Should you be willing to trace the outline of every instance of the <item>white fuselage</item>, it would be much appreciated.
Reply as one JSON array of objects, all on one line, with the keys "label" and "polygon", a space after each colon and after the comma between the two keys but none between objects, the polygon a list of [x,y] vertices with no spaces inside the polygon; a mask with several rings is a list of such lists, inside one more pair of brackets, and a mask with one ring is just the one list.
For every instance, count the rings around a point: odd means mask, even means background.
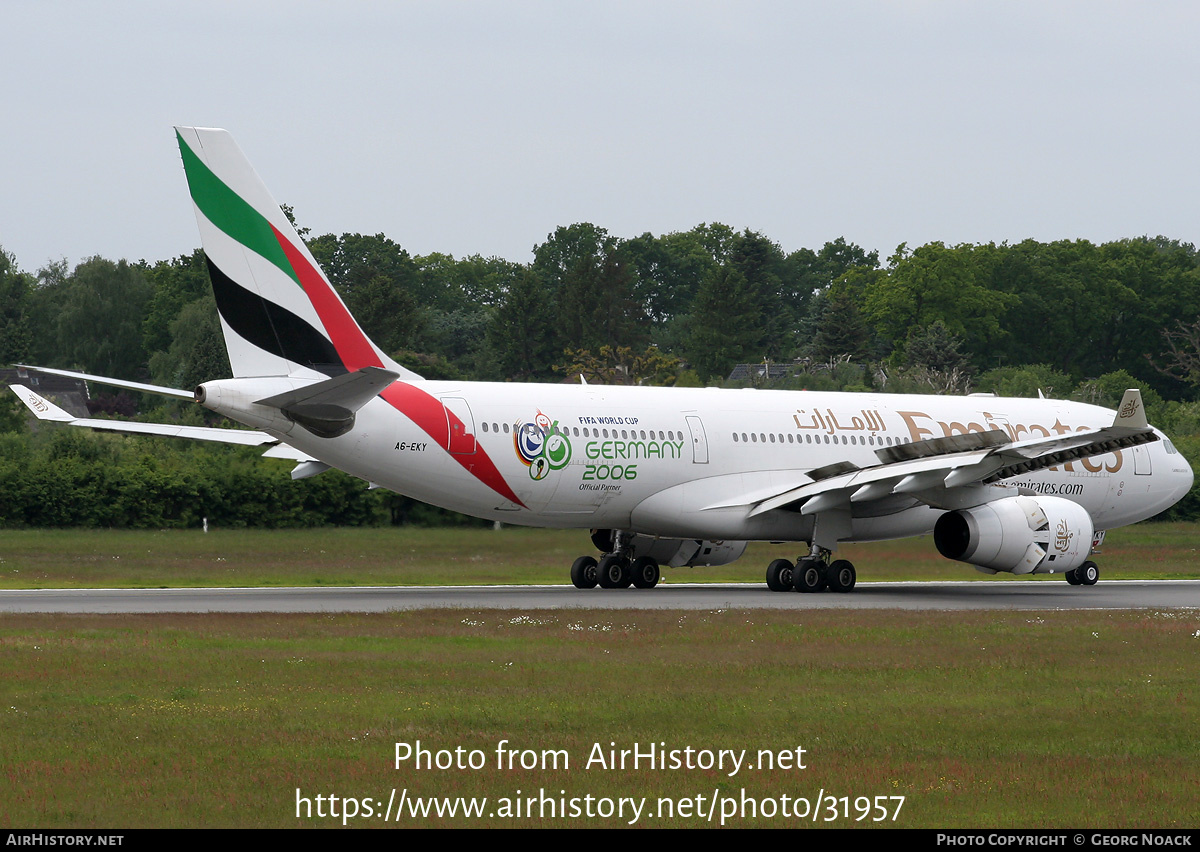
[{"label": "white fuselage", "polygon": [[[455,511],[507,523],[564,528],[612,528],[671,538],[808,541],[812,533],[813,518],[784,508],[750,517],[752,504],[807,482],[809,471],[842,461],[865,467],[878,464],[877,449],[960,433],[1002,429],[1014,442],[1104,427],[1113,421],[1112,410],[1059,400],[781,391],[422,381],[398,382],[358,411],[354,428],[339,438],[319,438],[273,411],[249,402],[292,386],[289,379],[236,379],[208,384],[221,389],[206,405],[256,428],[262,428],[317,459],[389,489]],[[1085,507],[1099,531],[1152,517],[1178,500],[1192,485],[1192,470],[1168,442],[1162,440],[1005,480],[1039,494],[1063,497]],[[899,494],[855,510],[849,540],[889,539],[929,532],[943,511]]]}]

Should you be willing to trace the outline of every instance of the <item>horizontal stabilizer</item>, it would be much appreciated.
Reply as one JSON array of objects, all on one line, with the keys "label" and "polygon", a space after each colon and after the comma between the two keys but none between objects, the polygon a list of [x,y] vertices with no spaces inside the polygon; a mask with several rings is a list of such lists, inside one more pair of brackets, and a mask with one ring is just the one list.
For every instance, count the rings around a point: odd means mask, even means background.
[{"label": "horizontal stabilizer", "polygon": [[257,401],[258,404],[274,407],[318,436],[330,438],[344,434],[352,428],[356,412],[400,377],[397,372],[369,366],[362,369]]}]

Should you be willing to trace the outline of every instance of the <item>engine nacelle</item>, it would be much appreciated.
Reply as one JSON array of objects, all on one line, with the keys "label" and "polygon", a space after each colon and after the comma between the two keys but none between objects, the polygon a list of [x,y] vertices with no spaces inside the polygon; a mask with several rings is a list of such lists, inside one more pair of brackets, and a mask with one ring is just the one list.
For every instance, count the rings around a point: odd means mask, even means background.
[{"label": "engine nacelle", "polygon": [[[742,556],[747,545],[745,541],[717,541],[686,539],[662,538],[635,533],[629,542],[634,558],[649,556],[662,565],[673,567],[692,566],[717,566],[732,563]],[[592,530],[592,541],[601,552],[612,551],[614,538],[612,530]]]},{"label": "engine nacelle", "polygon": [[1078,504],[1062,498],[1017,496],[999,500],[967,510],[950,511],[939,518],[934,529],[935,546],[944,557],[968,563],[980,568],[1017,574],[1040,573],[1063,573],[1081,565],[1091,552],[1094,528],[1090,515]]}]

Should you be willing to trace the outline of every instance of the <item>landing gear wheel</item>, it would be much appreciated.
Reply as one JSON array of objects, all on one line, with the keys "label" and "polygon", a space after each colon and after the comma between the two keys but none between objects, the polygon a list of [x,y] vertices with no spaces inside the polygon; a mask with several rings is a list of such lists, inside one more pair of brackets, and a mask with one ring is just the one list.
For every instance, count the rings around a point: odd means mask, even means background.
[{"label": "landing gear wheel", "polygon": [[594,588],[598,583],[597,568],[597,560],[590,556],[583,556],[575,560],[572,565],[570,574],[573,585],[577,588],[582,589]]},{"label": "landing gear wheel", "polygon": [[1080,585],[1081,582],[1079,578],[1078,569],[1071,569],[1064,574],[1065,578],[1068,583],[1072,585]]},{"label": "landing gear wheel", "polygon": [[631,570],[632,584],[639,589],[650,589],[655,587],[659,581],[661,574],[659,565],[655,560],[649,557],[641,557],[634,561]]},{"label": "landing gear wheel", "polygon": [[852,591],[856,583],[856,572],[852,563],[846,560],[838,560],[830,564],[827,573],[828,586],[833,592],[846,593]]},{"label": "landing gear wheel", "polygon": [[826,565],[820,560],[806,558],[799,561],[793,574],[793,581],[794,589],[799,592],[814,593],[823,591],[827,585]]},{"label": "landing gear wheel", "polygon": [[778,592],[791,590],[793,586],[793,574],[796,567],[787,559],[776,559],[769,564],[766,574],[766,582],[769,589]]},{"label": "landing gear wheel", "polygon": [[1099,576],[1098,566],[1093,561],[1086,561],[1077,569],[1077,577],[1081,585],[1090,586],[1095,585]]},{"label": "landing gear wheel", "polygon": [[618,555],[611,554],[603,557],[598,563],[597,572],[598,583],[603,588],[609,589],[624,588],[630,586],[631,578],[628,563],[624,558]]}]

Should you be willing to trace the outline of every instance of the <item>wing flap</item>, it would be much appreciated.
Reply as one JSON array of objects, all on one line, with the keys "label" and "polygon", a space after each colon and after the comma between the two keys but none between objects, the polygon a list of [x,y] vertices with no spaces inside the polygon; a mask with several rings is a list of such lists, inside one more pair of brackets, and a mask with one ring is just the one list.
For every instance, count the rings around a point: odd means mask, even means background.
[{"label": "wing flap", "polygon": [[[750,510],[749,517],[808,501],[830,492],[842,495],[844,499],[841,504],[860,503],[886,498],[895,493],[908,493],[908,486],[923,482],[925,488],[940,483],[952,469],[976,464],[987,456],[988,451],[979,451],[921,458],[882,464],[794,487],[761,501]],[[825,510],[832,498],[825,498],[815,505],[822,508],[802,510],[804,514]],[[907,484],[903,490],[896,489],[903,483]]]}]

